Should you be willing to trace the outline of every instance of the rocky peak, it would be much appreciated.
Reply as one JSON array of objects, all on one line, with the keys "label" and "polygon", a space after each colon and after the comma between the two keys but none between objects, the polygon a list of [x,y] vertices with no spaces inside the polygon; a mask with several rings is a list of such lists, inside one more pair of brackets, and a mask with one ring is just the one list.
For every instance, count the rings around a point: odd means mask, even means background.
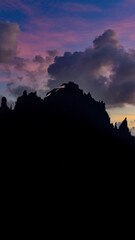
[{"label": "rocky peak", "polygon": [[127,118],[125,118],[121,124],[119,128],[119,132],[123,135],[126,136],[130,135],[130,132],[128,126]]}]

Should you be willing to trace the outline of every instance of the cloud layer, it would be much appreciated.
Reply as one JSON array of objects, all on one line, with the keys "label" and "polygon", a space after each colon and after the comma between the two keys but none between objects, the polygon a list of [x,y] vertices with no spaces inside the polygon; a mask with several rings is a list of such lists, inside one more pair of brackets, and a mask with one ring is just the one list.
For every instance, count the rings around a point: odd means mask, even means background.
[{"label": "cloud layer", "polygon": [[39,92],[41,96],[46,89],[47,91],[47,69],[50,64],[53,63],[55,56],[59,54],[57,50],[45,50],[40,54],[34,55],[34,52],[28,59],[25,55],[23,56],[19,46],[18,38],[22,33],[19,24],[15,23],[8,22],[4,22],[0,21],[0,82],[7,83],[7,87],[5,91],[6,94],[14,98],[18,97],[22,93],[24,89],[28,90],[29,92],[35,90]]},{"label": "cloud layer", "polygon": [[3,22],[0,21],[0,63],[10,63],[15,56],[16,56],[17,52],[17,38],[20,33],[19,25],[17,23]]},{"label": "cloud layer", "polygon": [[132,127],[130,130],[131,133],[134,137],[135,135],[135,127]]},{"label": "cloud layer", "polygon": [[100,100],[104,100],[108,106],[113,107],[122,106],[127,103],[131,104],[135,104],[135,50],[127,50],[122,47],[120,43],[117,39],[116,34],[112,29],[108,29],[101,35],[96,37],[93,42],[93,47],[88,47],[85,51],[81,52],[65,52],[64,56],[59,56],[55,58],[55,62],[49,66],[48,71],[51,79],[49,80],[48,85],[51,88],[55,87],[59,85],[64,82],[73,81],[79,84],[81,88],[88,92],[89,90],[93,96]]},{"label": "cloud layer", "polygon": [[3,22],[0,21],[0,67],[1,81],[7,82],[7,89],[10,94],[16,97],[22,92],[25,87],[28,91],[33,90],[37,90],[41,96],[49,89],[51,89],[65,82],[73,81],[79,84],[86,92],[90,91],[97,100],[104,100],[108,107],[113,107],[124,106],[124,104],[135,104],[135,49],[126,50],[120,43],[117,38],[115,30],[109,29],[105,31],[94,39],[92,47],[89,47],[83,51],[79,52],[65,52],[63,56],[59,56],[59,52],[56,50],[46,50],[37,54],[34,52],[30,59],[20,54],[18,46],[18,36],[20,35],[21,31],[17,23]]}]

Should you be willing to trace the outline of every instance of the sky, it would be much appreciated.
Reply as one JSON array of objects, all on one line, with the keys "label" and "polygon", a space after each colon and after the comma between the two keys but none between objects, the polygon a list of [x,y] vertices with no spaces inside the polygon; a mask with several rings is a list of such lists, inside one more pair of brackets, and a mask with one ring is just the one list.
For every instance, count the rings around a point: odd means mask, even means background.
[{"label": "sky", "polygon": [[135,36],[135,0],[45,0],[0,0],[0,97],[6,96],[10,103],[14,102],[19,95],[26,89],[28,92],[35,91],[43,98],[49,90],[65,82],[73,81],[79,84],[80,88],[83,88],[85,92],[90,92],[96,100],[103,100],[105,103],[112,122],[121,122],[126,116],[130,129],[135,132]]}]

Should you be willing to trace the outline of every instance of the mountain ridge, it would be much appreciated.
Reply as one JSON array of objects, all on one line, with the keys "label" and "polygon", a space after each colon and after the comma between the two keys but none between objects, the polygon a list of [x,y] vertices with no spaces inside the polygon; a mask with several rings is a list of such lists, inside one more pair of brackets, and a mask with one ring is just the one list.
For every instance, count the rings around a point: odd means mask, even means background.
[{"label": "mountain ridge", "polygon": [[[125,127],[129,132],[126,119],[122,122],[118,130],[115,124],[115,128],[110,122],[110,118],[105,108],[105,103],[102,101],[100,102],[93,99],[90,93],[86,94],[80,89],[78,85],[72,82],[62,84],[60,87],[59,87],[52,90],[47,93],[43,100],[36,95],[36,91],[28,94],[24,91],[22,96],[18,97],[17,101],[13,110],[8,108],[6,98],[3,96],[0,109],[0,119],[10,117],[14,115],[18,117],[18,114],[25,115],[29,115],[33,113],[39,114],[50,113],[54,115],[58,115],[58,114],[62,115],[67,118],[77,115],[79,119],[75,120],[79,122],[80,118],[84,118],[84,124],[90,122],[90,124],[92,119],[95,123],[97,121],[97,125],[105,125],[109,128],[116,132],[121,132],[121,125],[126,121]],[[98,121],[99,116],[101,121]]]},{"label": "mountain ridge", "polygon": [[[69,161],[61,159],[59,163],[64,161],[70,165],[82,164],[82,162],[77,162],[79,151],[84,155],[88,154],[89,150],[98,158],[102,158],[107,159],[107,155],[104,154],[104,151],[110,151],[114,156],[124,156],[127,154],[131,153],[135,146],[135,138],[130,134],[126,118],[121,124],[119,128],[110,123],[110,117],[106,111],[104,102],[99,102],[92,98],[90,93],[86,94],[80,89],[78,85],[72,82],[61,84],[60,88],[56,88],[47,93],[44,99],[42,99],[36,95],[36,92],[27,94],[25,90],[22,96],[18,97],[14,110],[7,107],[7,102],[5,97],[2,98],[2,103],[0,109],[1,147],[6,142],[7,149],[13,150],[15,145],[24,156],[34,157],[33,155],[42,157],[44,150],[46,155],[51,153],[53,148],[57,152],[58,150],[68,148],[68,152],[70,152]],[[72,155],[75,155],[74,162],[70,160]],[[82,160],[89,165],[89,162],[86,159]],[[52,160],[54,165],[55,165],[57,161]],[[99,149],[96,153],[94,149]]]}]

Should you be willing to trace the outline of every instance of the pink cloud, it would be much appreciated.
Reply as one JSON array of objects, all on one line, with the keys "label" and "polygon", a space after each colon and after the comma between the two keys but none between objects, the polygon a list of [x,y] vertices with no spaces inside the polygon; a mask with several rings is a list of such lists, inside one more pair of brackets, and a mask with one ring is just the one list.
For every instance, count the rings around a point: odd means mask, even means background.
[{"label": "pink cloud", "polygon": [[78,43],[76,42],[80,41],[79,34],[73,31],[59,32],[54,32],[56,31],[51,32],[48,30],[43,31],[42,29],[38,29],[33,32],[34,33],[27,32],[23,32],[19,38],[18,41],[18,54],[23,57],[28,57],[28,58],[37,54],[45,53],[48,49],[57,49],[62,51],[63,50],[64,51],[66,44]]},{"label": "pink cloud", "polygon": [[[83,29],[85,25],[85,22],[78,19],[72,23],[72,19],[68,18],[63,18],[64,24],[60,30],[59,28],[61,19],[57,20],[57,21],[43,17],[39,19],[33,17],[29,19],[29,24],[26,26],[24,26],[26,30],[21,33],[18,38],[17,51],[17,57],[23,59],[27,63],[24,67],[20,69],[16,69],[14,65],[7,66],[3,71],[3,77],[1,77],[1,81],[6,82],[12,82],[15,84],[21,84],[35,89],[36,90],[44,90],[47,88],[48,76],[47,70],[49,65],[54,61],[53,57],[50,62],[42,64],[36,64],[33,60],[36,55],[41,55],[45,59],[47,56],[47,50],[50,49],[50,50],[54,49],[62,51],[68,51],[68,47],[73,44],[79,43],[84,38],[84,34],[80,35],[80,29]],[[69,27],[70,24],[73,28]],[[62,28],[66,25],[65,29]],[[79,27],[80,22],[80,28]]]},{"label": "pink cloud", "polygon": [[18,51],[19,49],[19,55],[23,56],[28,57],[32,56],[36,54],[40,54],[44,52],[49,49],[56,49],[60,51],[60,52],[76,50],[80,50],[80,46],[84,46],[84,49],[89,44],[90,46],[90,39],[94,39],[96,30],[96,26],[95,22],[94,24],[83,19],[78,17],[74,19],[75,18],[69,17],[64,17],[56,19],[52,19],[45,17],[41,17],[37,19],[33,17],[29,20],[29,24],[25,27],[26,31],[22,33],[20,37],[19,38]]}]

